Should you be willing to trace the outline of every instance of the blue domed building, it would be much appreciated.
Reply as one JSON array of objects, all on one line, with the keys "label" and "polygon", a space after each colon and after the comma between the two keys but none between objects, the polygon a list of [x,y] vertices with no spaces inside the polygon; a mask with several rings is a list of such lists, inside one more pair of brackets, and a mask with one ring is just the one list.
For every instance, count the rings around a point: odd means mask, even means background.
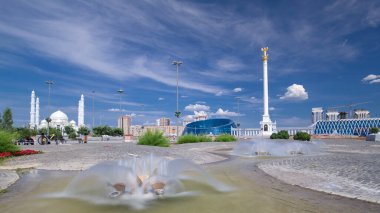
[{"label": "blue domed building", "polygon": [[206,135],[211,134],[215,135],[226,134],[231,134],[231,128],[236,128],[236,124],[230,119],[222,118],[217,118],[213,119],[210,119],[197,121],[187,124],[183,132],[183,135],[189,134],[200,135]]}]

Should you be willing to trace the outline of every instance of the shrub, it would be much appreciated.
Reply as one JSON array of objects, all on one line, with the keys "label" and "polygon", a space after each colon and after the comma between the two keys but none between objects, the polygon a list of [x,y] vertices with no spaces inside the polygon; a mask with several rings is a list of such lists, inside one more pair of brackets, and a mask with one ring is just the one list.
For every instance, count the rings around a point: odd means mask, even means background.
[{"label": "shrub", "polygon": [[272,136],[271,134],[270,139],[277,139],[278,138],[277,133],[272,133]]},{"label": "shrub", "polygon": [[177,142],[178,144],[189,143],[195,143],[200,142],[197,136],[192,134],[186,134],[188,135],[184,135],[180,137],[179,138]]},{"label": "shrub", "polygon": [[163,136],[163,132],[157,130],[153,132],[149,130],[144,134],[144,135],[139,138],[138,145],[148,145],[153,146],[168,147],[169,145],[169,140],[165,137]]},{"label": "shrub", "polygon": [[0,152],[15,152],[20,150],[18,146],[14,144],[14,141],[18,138],[18,134],[17,133],[1,130],[0,131]]},{"label": "shrub", "polygon": [[208,136],[204,135],[199,135],[199,136],[191,134],[189,134],[187,135],[181,136],[177,142],[178,144],[189,143],[207,142],[212,142],[212,138]]},{"label": "shrub", "polygon": [[311,137],[308,133],[304,132],[297,132],[294,136],[294,140],[309,141],[310,141]]},{"label": "shrub", "polygon": [[279,131],[278,133],[274,133],[269,137],[272,139],[289,139],[289,135],[287,131],[283,130]]},{"label": "shrub", "polygon": [[214,140],[212,138],[206,135],[199,135],[198,137],[198,141],[201,142],[211,142]]},{"label": "shrub", "polygon": [[375,127],[372,127],[370,130],[371,133],[376,134],[379,132],[379,128]]},{"label": "shrub", "polygon": [[232,135],[226,134],[220,134],[222,135],[218,135],[215,139],[215,142],[230,142],[238,140]]}]

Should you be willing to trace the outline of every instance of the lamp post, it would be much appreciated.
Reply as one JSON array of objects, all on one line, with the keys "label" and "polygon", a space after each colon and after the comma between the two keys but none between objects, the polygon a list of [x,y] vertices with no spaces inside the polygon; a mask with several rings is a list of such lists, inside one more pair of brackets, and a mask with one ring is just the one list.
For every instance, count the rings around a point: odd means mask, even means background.
[{"label": "lamp post", "polygon": [[238,116],[237,118],[238,120],[236,125],[238,129],[238,139],[240,136],[240,97],[235,98],[237,99],[237,107],[238,113],[237,117]]},{"label": "lamp post", "polygon": [[55,83],[51,80],[48,80],[44,82],[48,85],[48,118],[47,116],[46,120],[48,124],[47,129],[47,136],[49,136],[49,129],[51,120],[50,115],[51,111],[50,113],[50,102],[51,86]]},{"label": "lamp post", "polygon": [[120,89],[117,91],[119,94],[119,109],[121,114],[122,114],[121,103],[122,94],[124,93],[124,90]]},{"label": "lamp post", "polygon": [[95,123],[94,116],[94,97],[95,91],[92,91],[92,131],[94,127],[94,121]]},{"label": "lamp post", "polygon": [[176,66],[176,70],[177,76],[176,74],[177,78],[176,77],[177,81],[176,84],[177,88],[176,109],[175,116],[177,117],[176,126],[176,138],[178,141],[178,125],[179,119],[181,112],[179,110],[179,93],[178,86],[179,70],[179,66],[184,62],[178,61],[173,61],[172,64]]}]

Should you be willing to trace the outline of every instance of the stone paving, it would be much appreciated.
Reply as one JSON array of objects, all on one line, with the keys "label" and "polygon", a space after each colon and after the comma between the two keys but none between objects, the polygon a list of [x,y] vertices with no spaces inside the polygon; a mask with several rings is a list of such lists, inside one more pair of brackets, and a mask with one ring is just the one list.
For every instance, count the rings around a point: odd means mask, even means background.
[{"label": "stone paving", "polygon": [[325,152],[317,156],[304,156],[276,159],[260,163],[258,167],[267,173],[287,183],[334,194],[380,203],[380,145],[373,142],[346,140],[326,140],[324,147]]}]

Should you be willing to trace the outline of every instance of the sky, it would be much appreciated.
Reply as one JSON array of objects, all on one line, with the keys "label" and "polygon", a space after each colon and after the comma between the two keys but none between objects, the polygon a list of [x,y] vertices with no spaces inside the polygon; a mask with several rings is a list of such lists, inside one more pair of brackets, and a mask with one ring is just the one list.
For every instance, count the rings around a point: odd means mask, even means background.
[{"label": "sky", "polygon": [[[15,126],[27,126],[30,118],[30,96],[33,89],[39,98],[42,118],[57,110],[65,112],[71,120],[77,121],[78,102],[81,94],[85,95],[85,123],[91,126],[94,118],[95,126],[100,125],[116,126],[118,115],[133,115],[133,124],[152,125],[159,117],[168,117],[175,121],[177,74],[173,61],[183,61],[179,68],[179,109],[182,113],[181,119],[192,119],[196,115],[207,115],[212,118],[227,117],[241,123],[241,128],[258,127],[263,113],[263,72],[260,48],[268,46],[269,106],[271,120],[276,121],[278,127],[303,127],[311,125],[311,107],[329,108],[339,106],[339,111],[348,111],[351,103],[353,108],[369,109],[372,117],[380,117],[380,1],[347,0],[331,1],[294,0],[274,1],[269,0],[257,1],[173,1],[169,0],[93,1],[12,1],[0,0],[0,110],[11,107]],[[47,79],[53,81],[49,108]],[[116,92],[120,89],[125,91],[121,96]]]}]

